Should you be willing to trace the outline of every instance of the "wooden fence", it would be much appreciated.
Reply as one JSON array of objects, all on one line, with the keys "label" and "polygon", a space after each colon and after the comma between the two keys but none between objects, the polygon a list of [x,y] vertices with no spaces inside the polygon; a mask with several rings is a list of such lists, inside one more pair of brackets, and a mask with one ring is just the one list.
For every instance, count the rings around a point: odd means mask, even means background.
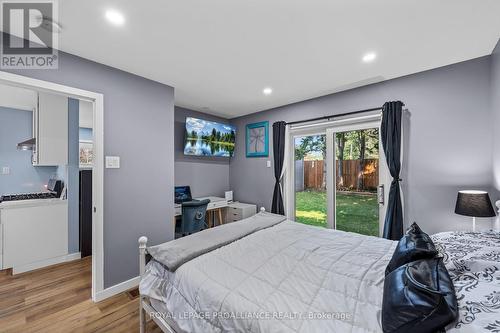
[{"label": "wooden fence", "polygon": [[[339,175],[339,161],[336,162],[336,171],[337,177],[336,181],[338,189],[368,191],[375,191],[379,182],[378,159],[367,159],[365,160],[346,160],[342,161],[342,179]],[[317,160],[313,161],[303,161],[303,180],[304,184],[303,188],[308,189],[320,189],[325,186],[326,176],[324,169],[325,165],[323,160]]]}]

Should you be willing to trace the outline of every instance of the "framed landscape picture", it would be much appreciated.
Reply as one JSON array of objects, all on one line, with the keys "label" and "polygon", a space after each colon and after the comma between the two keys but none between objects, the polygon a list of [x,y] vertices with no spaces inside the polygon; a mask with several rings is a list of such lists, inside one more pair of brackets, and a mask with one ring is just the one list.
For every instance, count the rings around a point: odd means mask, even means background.
[{"label": "framed landscape picture", "polygon": [[93,141],[81,140],[79,142],[79,162],[80,168],[88,168],[93,166]]},{"label": "framed landscape picture", "polygon": [[265,157],[269,156],[269,124],[268,120],[263,122],[253,123],[246,125],[246,157]]}]

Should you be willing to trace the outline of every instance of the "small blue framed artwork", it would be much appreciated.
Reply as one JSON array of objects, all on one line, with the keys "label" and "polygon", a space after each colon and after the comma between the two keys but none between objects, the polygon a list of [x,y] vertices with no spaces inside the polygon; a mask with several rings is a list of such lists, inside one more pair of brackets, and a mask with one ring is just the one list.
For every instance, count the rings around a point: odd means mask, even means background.
[{"label": "small blue framed artwork", "polygon": [[246,125],[246,157],[269,157],[269,124],[268,120],[263,122],[253,123]]}]

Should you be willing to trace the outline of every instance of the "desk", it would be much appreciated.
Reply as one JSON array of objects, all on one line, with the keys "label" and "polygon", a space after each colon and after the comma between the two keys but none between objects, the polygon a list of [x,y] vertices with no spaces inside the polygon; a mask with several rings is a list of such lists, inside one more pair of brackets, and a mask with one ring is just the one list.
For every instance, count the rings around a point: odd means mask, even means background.
[{"label": "desk", "polygon": [[[217,213],[218,221],[219,219],[219,224],[225,224],[222,215],[222,208],[228,207],[228,203],[226,199],[220,197],[210,196],[207,197],[194,198],[194,200],[200,200],[209,199],[210,201],[207,207],[208,223],[209,223],[208,227],[211,228],[212,226],[213,214]],[[175,212],[174,219],[174,227],[175,229],[176,217],[183,215],[182,214],[182,204],[175,204],[174,208]]]}]

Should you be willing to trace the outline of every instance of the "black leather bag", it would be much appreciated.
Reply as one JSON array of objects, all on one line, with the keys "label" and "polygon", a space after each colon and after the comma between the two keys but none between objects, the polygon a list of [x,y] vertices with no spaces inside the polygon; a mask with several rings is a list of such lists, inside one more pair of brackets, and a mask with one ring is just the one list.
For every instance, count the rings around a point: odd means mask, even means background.
[{"label": "black leather bag", "polygon": [[459,313],[454,287],[447,270],[439,256],[435,258],[419,260],[403,265],[385,277],[382,313],[382,323],[383,331],[389,333],[402,332],[409,333],[416,332],[421,333],[442,331],[447,325],[457,320]]},{"label": "black leather bag", "polygon": [[387,265],[385,273],[386,275],[403,265],[410,262],[421,259],[434,258],[438,253],[434,244],[429,236],[419,228],[420,227],[414,222],[400,240],[388,265]]}]

